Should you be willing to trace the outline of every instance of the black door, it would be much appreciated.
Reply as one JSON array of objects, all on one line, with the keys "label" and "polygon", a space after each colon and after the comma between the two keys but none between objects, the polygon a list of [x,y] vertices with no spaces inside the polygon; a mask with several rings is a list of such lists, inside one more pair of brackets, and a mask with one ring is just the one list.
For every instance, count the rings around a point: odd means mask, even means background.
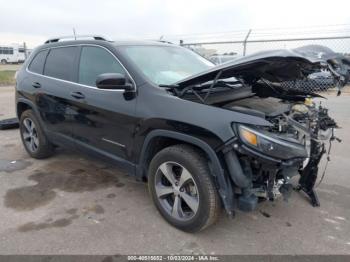
[{"label": "black door", "polygon": [[54,139],[60,139],[60,142],[66,142],[68,137],[71,141],[72,133],[71,124],[76,113],[72,104],[72,88],[75,84],[77,76],[77,69],[79,52],[80,48],[75,46],[71,46],[67,47],[63,47],[51,48],[48,52],[46,59],[43,75],[36,75],[36,80],[31,81],[36,85],[37,91],[35,100],[44,123],[46,131],[50,133],[50,136],[55,134]]},{"label": "black door", "polygon": [[74,123],[72,127],[73,136],[76,140],[77,144],[89,150],[94,151],[114,159],[123,161],[130,158],[133,142],[133,133],[135,128],[136,120],[134,116],[135,112],[136,98],[127,101],[124,96],[124,91],[120,90],[105,90],[96,88],[96,80],[98,75],[105,73],[120,73],[126,75],[130,82],[131,80],[126,71],[113,54],[108,50],[102,47],[96,46],[83,46],[81,50],[78,75],[78,84],[73,87],[72,91],[82,96],[74,99],[74,105],[77,109]]}]

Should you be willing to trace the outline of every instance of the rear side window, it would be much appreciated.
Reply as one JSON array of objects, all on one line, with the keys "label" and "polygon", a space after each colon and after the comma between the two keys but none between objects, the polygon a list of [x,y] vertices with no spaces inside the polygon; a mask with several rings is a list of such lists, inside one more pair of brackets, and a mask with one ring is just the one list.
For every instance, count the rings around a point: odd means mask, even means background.
[{"label": "rear side window", "polygon": [[105,73],[118,73],[125,74],[125,72],[120,64],[113,55],[104,49],[99,47],[92,47],[88,46],[83,48],[81,54],[79,69],[79,83],[90,86],[96,86],[96,80],[99,75]]},{"label": "rear side window", "polygon": [[47,57],[45,65],[44,73],[45,75],[64,80],[70,81],[74,81],[75,67],[75,63],[78,52],[78,47],[62,47],[56,48],[51,49]]},{"label": "rear side window", "polygon": [[45,61],[48,51],[49,50],[45,50],[41,51],[37,54],[35,56],[28,67],[29,71],[40,74],[43,74],[44,67]]}]

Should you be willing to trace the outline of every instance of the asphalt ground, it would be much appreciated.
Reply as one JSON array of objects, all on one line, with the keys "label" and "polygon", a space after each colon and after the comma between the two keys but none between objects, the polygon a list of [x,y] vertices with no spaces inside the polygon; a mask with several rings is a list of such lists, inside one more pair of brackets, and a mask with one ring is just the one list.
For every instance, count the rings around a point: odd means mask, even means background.
[{"label": "asphalt ground", "polygon": [[[344,142],[334,143],[331,158],[324,181],[317,189],[321,204],[320,208],[313,208],[303,194],[294,192],[288,202],[281,200],[261,203],[256,211],[248,213],[237,212],[235,219],[228,218],[224,212],[217,223],[204,231],[194,234],[183,233],[167,224],[156,211],[149,197],[146,185],[135,180],[119,170],[104,163],[73,152],[59,149],[54,156],[45,160],[34,160],[27,155],[21,143],[18,129],[0,131],[0,254],[184,254],[350,254],[350,131],[350,96],[346,95],[338,97],[331,93],[323,104],[329,106],[331,114],[342,127],[336,133]],[[14,91],[12,87],[0,87],[0,119],[15,117],[14,100]],[[324,158],[321,163],[321,172],[325,164]]]}]

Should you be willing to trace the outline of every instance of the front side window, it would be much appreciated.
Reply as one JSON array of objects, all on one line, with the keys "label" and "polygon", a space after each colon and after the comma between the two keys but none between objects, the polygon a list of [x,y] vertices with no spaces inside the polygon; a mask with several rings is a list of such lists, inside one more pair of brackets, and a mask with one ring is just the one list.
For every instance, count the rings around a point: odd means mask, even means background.
[{"label": "front side window", "polygon": [[48,51],[49,50],[45,50],[41,51],[37,54],[35,56],[28,67],[29,71],[40,74],[43,74],[44,67],[45,61]]},{"label": "front side window", "polygon": [[187,77],[208,69],[214,65],[209,61],[197,54],[187,49],[179,47],[173,46],[149,45],[145,45],[143,46],[128,46],[122,47],[123,52],[142,72],[142,73],[154,83],[160,85],[170,85]]},{"label": "front side window", "polygon": [[70,81],[74,81],[75,79],[74,75],[76,71],[75,70],[75,63],[78,52],[78,47],[61,47],[59,48],[55,48],[51,49],[47,57],[45,65],[44,74],[48,76],[64,80]]},{"label": "front side window", "polygon": [[125,71],[117,60],[106,50],[99,47],[87,46],[82,48],[81,56],[80,60],[79,69],[79,73],[78,82],[85,85],[92,86],[96,87],[96,81],[97,77],[101,74],[108,73],[119,73],[125,75]]}]

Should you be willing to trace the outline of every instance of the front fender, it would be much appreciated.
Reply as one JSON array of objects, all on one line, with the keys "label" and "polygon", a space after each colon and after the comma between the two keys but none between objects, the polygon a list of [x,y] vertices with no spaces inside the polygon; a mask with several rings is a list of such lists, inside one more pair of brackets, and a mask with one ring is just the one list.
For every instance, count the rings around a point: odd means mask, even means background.
[{"label": "front fender", "polygon": [[149,147],[153,139],[161,137],[164,138],[169,138],[178,140],[188,144],[193,145],[201,149],[206,154],[210,161],[209,166],[218,190],[220,196],[226,210],[230,214],[232,214],[234,205],[233,203],[234,199],[232,186],[229,180],[226,176],[219,159],[215,152],[207,143],[200,139],[192,136],[177,132],[168,130],[160,130],[152,130],[146,137],[143,144],[140,156],[140,159],[136,169],[136,175],[139,177],[143,177],[147,171],[145,169],[147,157],[147,152]]}]

